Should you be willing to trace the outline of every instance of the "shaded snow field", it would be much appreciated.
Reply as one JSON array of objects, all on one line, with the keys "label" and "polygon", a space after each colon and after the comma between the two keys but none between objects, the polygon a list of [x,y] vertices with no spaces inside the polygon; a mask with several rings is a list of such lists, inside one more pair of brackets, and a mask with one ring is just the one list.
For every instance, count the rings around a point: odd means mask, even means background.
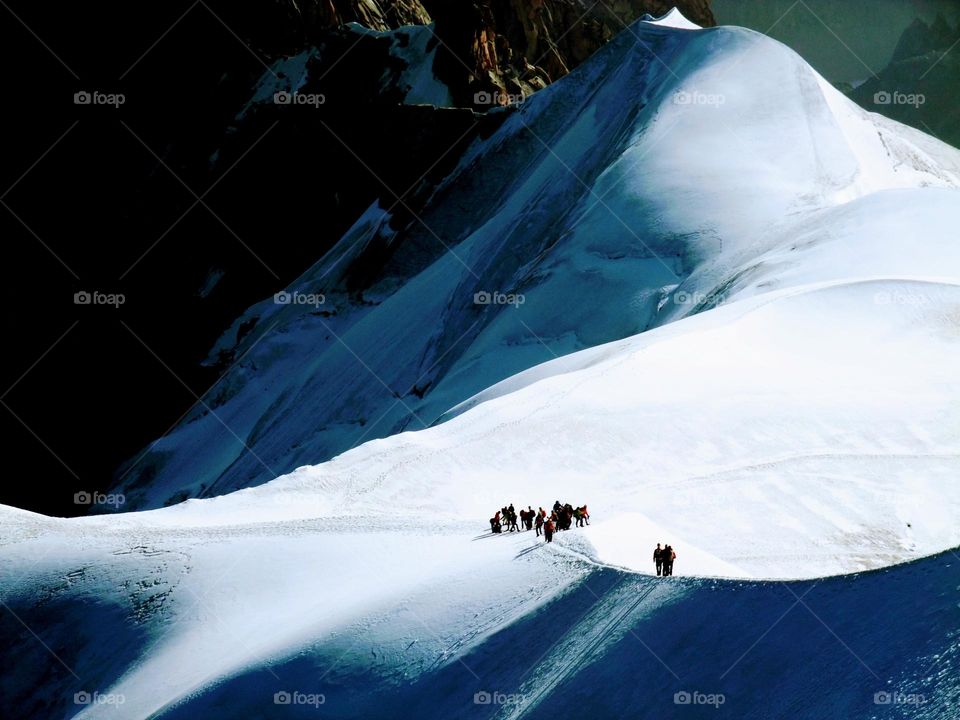
[{"label": "shaded snow field", "polygon": [[[595,179],[602,202],[582,209],[565,253],[528,294],[526,308],[542,306],[575,286],[559,266],[589,266],[591,239],[612,236],[617,222],[640,233],[657,217],[651,241],[696,236],[697,259],[678,290],[657,273],[653,257],[628,266],[646,273],[637,297],[659,293],[659,328],[577,352],[520,372],[451,407],[437,426],[368,442],[323,464],[303,467],[262,486],[146,512],[62,520],[0,507],[0,600],[21,609],[59,602],[132,613],[136,623],[119,624],[106,662],[95,638],[78,639],[67,661],[96,687],[126,696],[126,718],[163,712],[227,678],[323,647],[380,676],[408,679],[455,661],[497,631],[576,587],[597,563],[649,574],[653,545],[666,542],[676,547],[678,575],[795,579],[855,572],[914,559],[960,545],[960,241],[959,152],[914,131],[855,108],[788,49],[755,33],[731,28],[697,31],[639,22],[631,29],[662,51],[677,77],[641,83],[623,58],[644,54],[642,43],[620,37],[569,78],[536,95],[475,153],[480,154],[536,119],[565,88],[601,75],[605,83],[550,142],[565,163],[578,164],[591,149],[589,134],[618,93],[642,87],[647,114],[634,127],[619,119],[621,151]],[[589,505],[594,522],[546,546],[531,534],[488,536],[486,519],[504,503],[550,507],[555,499]],[[476,339],[477,351],[461,372],[493,362],[508,316],[504,313]],[[394,295],[394,303],[426,297],[419,285],[437,285],[455,262],[446,256]],[[520,186],[491,224],[505,223],[538,195]],[[645,613],[685,592],[676,578],[649,596]],[[675,101],[677,90],[725,98],[709,109]],[[466,259],[484,251],[480,230],[456,248]],[[110,717],[111,708],[81,707],[77,717]],[[214,463],[198,434],[194,459]],[[367,338],[390,347],[391,337],[373,333]],[[358,643],[373,654],[360,659],[351,654]]]}]

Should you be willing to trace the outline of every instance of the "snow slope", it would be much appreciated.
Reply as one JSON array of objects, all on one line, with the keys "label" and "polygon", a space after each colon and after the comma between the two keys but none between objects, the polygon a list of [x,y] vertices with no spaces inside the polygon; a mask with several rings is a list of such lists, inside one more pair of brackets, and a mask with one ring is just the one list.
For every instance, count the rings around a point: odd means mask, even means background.
[{"label": "snow slope", "polygon": [[[497,133],[474,144],[417,218],[401,205],[371,207],[334,249],[287,290],[294,297],[323,296],[323,304],[276,304],[272,298],[250,309],[223,338],[211,356],[235,363],[181,425],[131,460],[119,483],[130,508],[158,507],[187,497],[215,495],[268,481],[301,465],[321,462],[368,440],[431,425],[452,407],[511,375],[556,357],[634,335],[716,304],[791,285],[860,277],[866,261],[876,276],[926,275],[951,275],[957,270],[948,240],[950,205],[959,180],[960,156],[956,150],[882,117],[863,112],[828,85],[792,51],[762,35],[735,27],[689,30],[638,21],[570,75],[509,111]],[[916,205],[931,215],[919,225],[909,225],[908,215]],[[898,208],[885,206],[883,190],[902,190]],[[485,298],[507,299],[521,293],[523,304],[477,303]],[[871,246],[876,235],[885,238],[878,251]]]},{"label": "snow slope", "polygon": [[[53,529],[40,518],[3,511],[4,526],[44,534],[47,553],[14,561],[9,546],[1,556],[0,639],[10,660],[0,680],[4,703],[20,717],[137,718],[469,718],[555,718],[558,706],[589,709],[591,717],[799,718],[953,718],[956,711],[958,664],[956,629],[960,564],[953,553],[870,574],[788,584],[655,578],[594,567],[559,548],[548,548],[526,535],[478,539],[444,527],[405,531],[291,523],[191,532],[112,532],[78,523]],[[677,707],[674,693],[723,694],[722,706]],[[350,562],[323,560],[340,541]]]},{"label": "snow slope", "polygon": [[[698,31],[640,22],[568,77],[536,95],[466,157],[423,221],[444,231],[444,248],[421,227],[391,228],[389,212],[374,206],[334,251],[290,290],[326,293],[322,309],[266,302],[236,324],[238,363],[187,422],[155,445],[129,490],[152,506],[180,493],[256,484],[298,460],[334,458],[237,492],[156,510],[65,520],[0,507],[0,637],[18,661],[0,687],[26,717],[308,717],[316,706],[275,704],[274,692],[325,695],[322,711],[338,717],[543,717],[571,699],[597,717],[672,717],[674,692],[730,693],[729,706],[690,708],[693,717],[949,717],[956,689],[956,564],[949,555],[851,579],[781,583],[893,565],[959,545],[960,258],[957,150],[853,107],[788,50],[762,36],[732,28]],[[589,504],[594,522],[545,545],[530,534],[489,536],[485,520],[505,502],[548,507],[555,499]],[[678,549],[677,573],[735,580],[651,579],[649,555],[657,541]],[[348,291],[373,249],[395,248],[360,301]],[[928,693],[930,705],[874,704],[873,692]],[[470,695],[483,690],[523,694],[523,703],[477,707]],[[518,306],[473,305],[474,292],[522,292]],[[370,440],[419,417],[429,428]],[[82,690],[115,701],[77,705],[72,697]]]},{"label": "snow slope", "polygon": [[555,499],[590,505],[595,524],[575,534],[578,550],[599,562],[649,572],[648,549],[661,540],[685,549],[682,573],[739,577],[804,578],[865,570],[920,557],[960,544],[960,487],[952,480],[960,466],[960,377],[960,279],[920,279],[871,278],[824,282],[754,295],[628,339],[560,358],[497,384],[453,411],[447,423],[371,442],[320,465],[303,467],[266,485],[209,500],[188,502],[165,510],[85,520],[107,528],[186,528],[346,517],[374,526],[400,518],[416,527],[464,523],[481,531],[488,517],[506,501],[550,507]]},{"label": "snow slope", "polygon": [[[650,572],[649,551],[656,542],[673,543],[681,575],[808,577],[899,562],[957,544],[956,423],[959,286],[947,281],[863,280],[779,291],[712,310],[626,341],[559,359],[474,399],[473,408],[432,429],[371,442],[324,465],[306,468],[264,486],[155,511],[63,521],[4,509],[1,600],[18,611],[76,674],[44,685],[54,706],[82,690],[124,700],[125,717],[186,716],[199,711],[244,718],[256,706],[268,717],[292,716],[269,700],[278,691],[330,696],[330,711],[342,717],[395,717],[384,700],[401,690],[420,707],[444,693],[453,694],[425,717],[488,717],[469,703],[467,690],[521,693],[533,713],[628,637],[635,623],[647,628],[684,598],[733,591],[737,584],[637,586],[607,595],[564,636],[590,649],[586,659],[536,642],[515,673],[493,686],[478,671],[454,672],[489,651],[484,667],[502,667],[498,634],[548,613],[548,628],[569,621],[564,598],[571,592],[594,594],[597,564]],[[563,534],[549,547],[528,533],[493,537],[481,531],[487,513],[506,500],[548,505],[553,497],[590,502],[593,525]],[[845,696],[846,684],[830,683],[828,695],[856,707],[847,717],[871,717],[870,694],[949,682],[950,673],[933,678],[919,667],[940,662],[938,653],[912,635],[903,639],[914,655],[885,655],[890,677],[866,673]],[[701,624],[694,675],[714,684],[689,687],[664,676],[643,690],[726,692],[731,679],[716,677],[747,648],[746,638],[688,609],[691,624]],[[769,652],[803,654],[794,640],[779,639],[746,664],[752,716],[740,701],[731,717],[762,717],[784,694],[769,694]],[[956,580],[944,605],[925,597],[916,633],[929,633],[931,611],[956,620]],[[615,718],[640,700],[622,697],[624,685],[605,679],[614,699],[587,698]],[[21,696],[47,657],[21,665],[10,682]],[[842,640],[884,647],[853,616],[854,601],[846,618],[862,633]],[[78,717],[108,717],[112,707],[90,705]],[[664,633],[657,650],[690,646]],[[107,633],[111,664],[95,652]],[[20,630],[16,646],[32,647],[33,639]],[[735,651],[713,637],[741,639]],[[86,637],[70,619],[82,611]],[[457,676],[433,685],[433,673]],[[702,599],[710,613],[723,603]],[[871,599],[883,606],[881,589]]]}]

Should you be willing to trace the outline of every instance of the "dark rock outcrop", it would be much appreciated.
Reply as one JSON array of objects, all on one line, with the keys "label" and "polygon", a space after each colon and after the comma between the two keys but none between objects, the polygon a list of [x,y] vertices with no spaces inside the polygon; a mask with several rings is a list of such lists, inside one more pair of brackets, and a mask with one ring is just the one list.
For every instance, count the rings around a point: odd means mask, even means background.
[{"label": "dark rock outcrop", "polygon": [[[703,26],[716,25],[708,0],[679,0],[675,2],[656,0],[617,0],[605,4],[585,0],[486,0],[474,4],[482,11],[471,46],[475,68],[470,86],[486,92],[499,92],[507,97],[529,93],[565,75],[589,57],[601,46],[645,14],[660,16],[676,6],[691,20]],[[437,31],[441,35],[446,29],[438,18]],[[440,9],[433,9],[435,16],[441,18]],[[456,90],[460,83],[452,82]]]},{"label": "dark rock outcrop", "polygon": [[614,0],[608,4],[581,0],[403,0],[314,0],[301,6],[289,0],[263,1],[249,5],[218,2],[218,9],[255,46],[272,55],[293,54],[310,45],[322,45],[329,30],[353,21],[380,32],[403,25],[434,22],[439,49],[434,71],[451,89],[455,104],[462,106],[500,104],[532,93],[571,71],[611,38],[644,14],[662,15],[676,5],[689,19],[704,26],[716,25],[708,0]]},{"label": "dark rock outcrop", "polygon": [[918,17],[902,34],[891,59],[892,64],[925,54],[933,49],[948,49],[958,38],[958,30],[950,27],[943,15],[938,15],[932,24],[928,24]]},{"label": "dark rock outcrop", "polygon": [[260,0],[242,3],[217,0],[210,3],[215,12],[231,27],[254,47],[268,56],[296,53],[305,47],[323,42],[326,32],[349,23],[356,23],[377,31],[385,31],[405,25],[423,25],[431,22],[431,16],[420,0],[306,0],[300,3],[293,0]]}]

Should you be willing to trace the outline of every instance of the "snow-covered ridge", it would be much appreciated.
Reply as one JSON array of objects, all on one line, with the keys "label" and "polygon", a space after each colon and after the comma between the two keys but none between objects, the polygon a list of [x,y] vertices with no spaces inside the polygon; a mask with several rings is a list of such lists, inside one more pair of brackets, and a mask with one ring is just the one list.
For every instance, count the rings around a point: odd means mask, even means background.
[{"label": "snow-covered ridge", "polygon": [[[575,316],[586,328],[598,322],[597,310],[621,307],[618,293],[633,283],[634,296],[650,307],[662,328],[538,365],[453,404],[439,427],[367,443],[323,465],[303,468],[264,487],[156,512],[70,522],[108,527],[229,525],[341,516],[438,513],[481,520],[511,490],[589,500],[605,517],[637,516],[717,560],[687,571],[761,577],[800,577],[855,571],[942,550],[960,541],[951,529],[937,526],[918,541],[891,517],[881,521],[884,542],[870,541],[873,557],[850,540],[882,513],[867,511],[859,521],[834,519],[841,534],[833,536],[813,520],[786,543],[790,551],[749,556],[709,532],[696,505],[683,512],[669,500],[673,488],[750,467],[802,463],[804,458],[912,456],[930,458],[934,477],[953,468],[957,448],[917,422],[924,386],[946,368],[919,354],[909,322],[901,335],[884,325],[878,337],[918,370],[902,381],[914,405],[873,407],[875,397],[895,386],[878,374],[878,339],[854,343],[845,367],[863,368],[847,377],[825,349],[882,319],[952,317],[952,278],[960,278],[960,251],[952,232],[960,218],[955,187],[959,153],[925,136],[859,110],[823,81],[791,51],[758,34],[727,28],[683,34],[669,24],[641,22],[633,27],[646,38],[639,45],[627,34],[564,82],[533,99],[473,155],[477,160],[550,123],[549,111],[569,104],[592,86],[577,123],[554,131],[549,154],[526,178],[515,181],[499,210],[463,241],[350,325],[334,317],[319,322],[351,351],[339,354],[344,372],[356,377],[355,358],[382,357],[385,370],[423,339],[410,332],[426,306],[440,308],[463,283],[460,265],[514,237],[497,228],[561,199],[545,193],[561,170],[597,163],[596,143],[587,142],[587,118],[601,138],[617,146],[575,212],[562,216],[569,228],[538,271],[544,277],[526,289],[524,307],[500,310],[446,377],[477,373],[481,356],[504,363],[517,314],[533,307],[531,322],[543,324],[543,311],[597,271],[586,258],[626,246],[672,251],[680,283],[669,284],[660,252],[603,266],[604,279],[620,282],[611,293],[581,296],[588,306]],[[313,320],[294,307],[259,308],[274,326],[288,321],[303,326],[278,347],[265,338],[266,368],[238,393],[259,393],[281,371],[315,373],[320,361],[304,363],[295,345],[313,350]],[[735,393],[706,368],[725,370],[742,383],[764,378],[783,415],[773,419],[739,403],[757,392],[745,386]],[[901,436],[879,438],[866,429],[874,413],[903,413]],[[563,404],[572,392],[608,371],[618,382],[599,386],[588,409]],[[794,500],[772,492],[761,514],[765,521],[795,514]],[[615,99],[653,109],[626,132]],[[822,397],[832,408],[789,407],[788,398],[807,404],[818,381],[831,390]],[[755,328],[757,314],[789,336],[774,347]],[[380,233],[385,216],[379,209],[358,222],[358,233]],[[198,472],[217,455],[199,452],[182,458],[186,472]],[[954,388],[947,376],[931,411],[945,413]],[[723,409],[713,423],[702,427],[693,419],[707,408]],[[850,428],[821,425],[827,411],[847,418]],[[751,470],[741,475],[739,493],[758,492]],[[669,73],[649,55],[658,51],[675,62]],[[648,368],[649,355],[680,357]],[[591,433],[562,431],[565,418]],[[547,452],[508,450],[532,442]],[[683,355],[676,347],[687,347],[710,361]],[[929,357],[949,358],[950,342]],[[313,290],[310,273],[294,289]],[[754,424],[781,428],[780,434],[757,431]],[[803,314],[806,307],[827,308],[822,316]],[[942,328],[930,336],[940,343],[951,334]],[[596,415],[612,418],[609,426],[591,424]],[[324,386],[338,386],[325,364]],[[651,435],[632,436],[636,426],[651,427]],[[749,156],[727,137],[752,145]],[[672,407],[662,389],[671,387],[677,394]],[[230,402],[217,410],[233,421]],[[933,504],[951,508],[950,493]],[[819,297],[835,298],[842,315]],[[201,417],[181,432],[196,434]],[[281,417],[291,428],[303,415]],[[370,342],[389,352],[361,351]],[[640,70],[621,67],[638,56]],[[847,396],[853,380],[864,394]],[[831,451],[848,434],[851,446]],[[583,444],[592,436],[604,452]],[[558,434],[532,428],[543,422]]]},{"label": "snow-covered ridge", "polygon": [[[632,339],[551,362],[532,383],[493,397],[437,428],[372,442],[323,465],[308,467],[260,487],[156,511],[65,521],[3,508],[2,601],[19,607],[33,597],[87,598],[136,609],[153,639],[144,645],[135,633],[112,635],[113,651],[138,659],[125,668],[81,667],[84,676],[103,677],[102,693],[123,696],[129,718],[162,712],[218,681],[307,652],[351,656],[357,642],[378,656],[377,673],[414,675],[465,654],[507,623],[532,613],[573,587],[598,563],[650,573],[649,549],[657,541],[676,546],[680,574],[799,577],[850,571],[911,559],[960,542],[955,523],[960,501],[955,478],[960,460],[955,418],[960,337],[960,285],[954,280],[860,280],[778,291],[718,308]],[[593,525],[562,534],[551,548],[531,535],[480,537],[485,514],[506,500],[547,506],[554,497],[590,503]],[[667,582],[641,608],[648,615],[688,590]],[[88,706],[77,717],[106,717],[107,707]]]},{"label": "snow-covered ridge", "polygon": [[[397,212],[374,206],[328,255],[287,289],[298,297],[324,296],[324,307],[266,301],[241,316],[213,352],[242,359],[205,401],[218,417],[199,409],[185,423],[154,444],[122,484],[130,507],[149,508],[203,493],[206,497],[267,481],[298,466],[326,460],[364,441],[435,423],[452,407],[518,372],[562,355],[633,335],[711,306],[770,289],[852,276],[868,261],[874,276],[902,276],[904,261],[916,266],[913,276],[930,273],[937,251],[904,250],[892,240],[874,251],[868,237],[893,234],[867,213],[883,213],[905,239],[939,223],[940,203],[915,227],[900,222],[920,200],[902,197],[899,211],[869,198],[888,189],[956,188],[960,165],[957,151],[920,133],[859,109],[825,82],[792,51],[757,33],[730,27],[691,31],[638,21],[568,77],[525,101],[488,140],[476,142],[415,223],[393,226]],[[523,305],[475,302],[483,294],[523,294]],[[834,219],[849,224],[845,241],[831,245]],[[827,247],[847,247],[841,262],[833,263]],[[366,278],[358,301],[357,277]],[[872,230],[857,229],[862,217]]]},{"label": "snow-covered ridge", "polygon": [[960,489],[948,479],[960,466],[960,445],[953,425],[943,423],[958,396],[953,370],[960,356],[960,279],[881,279],[828,282],[755,296],[632,338],[555,360],[495,386],[469,403],[472,408],[438,427],[371,442],[322,465],[302,468],[272,483],[211,500],[191,501],[166,510],[69,521],[100,528],[181,528],[268,523],[348,516],[378,523],[399,513],[415,525],[473,519],[479,527],[499,498],[528,497],[533,505],[551,505],[553,496],[590,502],[596,526],[582,534],[599,538],[596,557],[622,567],[649,570],[646,556],[635,552],[635,541],[668,535],[674,544],[703,554],[702,561],[685,561],[686,573],[752,577],[810,577],[863,570],[930,554],[960,544],[960,532],[952,521],[960,509]]},{"label": "snow-covered ridge", "polygon": [[[258,320],[237,348],[251,354],[214,398],[217,415],[245,438],[255,455],[224,442],[222,424],[202,412],[157,445],[156,484],[138,489],[153,503],[221,477],[229,488],[262,476],[259,466],[338,453],[255,488],[148,512],[64,520],[0,508],[0,599],[19,608],[97,599],[96,607],[133,608],[137,623],[123,623],[118,659],[103,663],[95,638],[70,649],[101,688],[125,695],[130,718],[162,713],[218,682],[299,655],[342,654],[388,684],[455,661],[494,632],[571,590],[596,563],[650,573],[650,550],[659,541],[676,547],[678,575],[797,579],[852,572],[912,560],[959,544],[960,367],[960,153],[917,132],[856,109],[788,49],[754,33],[726,27],[696,32],[640,22],[574,73],[531,99],[468,155],[423,218],[450,246],[437,249],[426,232],[389,228],[385,209],[372,207],[338,248],[291,289],[327,294],[329,314],[266,302],[237,324]],[[525,536],[480,537],[490,514],[505,503],[550,507],[555,499],[589,504],[594,524],[560,535],[554,547]],[[367,248],[397,242],[397,255],[360,305],[350,305],[336,280]],[[395,430],[411,410],[435,426],[349,446],[383,415]],[[474,292],[522,292],[518,307],[474,306]],[[391,388],[430,385],[421,401],[385,392],[373,375]],[[687,586],[667,580],[651,603],[671,603]],[[105,717],[107,708],[87,706],[79,717]],[[364,431],[348,424],[349,413],[364,415]]]}]

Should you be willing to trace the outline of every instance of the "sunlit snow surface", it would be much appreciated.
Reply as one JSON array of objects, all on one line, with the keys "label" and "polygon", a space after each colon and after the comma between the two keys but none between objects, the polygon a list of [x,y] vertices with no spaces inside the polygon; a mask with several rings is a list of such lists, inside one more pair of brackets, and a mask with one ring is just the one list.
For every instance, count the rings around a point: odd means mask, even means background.
[{"label": "sunlit snow surface", "polygon": [[[296,297],[324,296],[324,305],[276,304],[271,297],[239,318],[214,351],[237,362],[183,423],[151,446],[124,474],[122,486],[130,508],[152,508],[201,494],[207,497],[266,482],[301,465],[317,464],[372,439],[432,425],[452,407],[506,378],[558,356],[629,337],[721,303],[730,304],[759,293],[831,281],[960,276],[960,252],[956,241],[959,152],[925,135],[860,109],[823,81],[797,54],[764,36],[737,27],[686,31],[639,21],[574,72],[517,107],[493,136],[475,143],[416,220],[393,227],[386,209],[375,204],[328,254],[288,289]],[[477,293],[521,293],[524,304],[476,304]],[[360,298],[349,290],[365,272],[375,276]],[[878,304],[864,313],[888,311]]]},{"label": "sunlit snow surface", "polygon": [[[1,638],[11,654],[0,690],[27,717],[552,717],[577,708],[587,717],[871,718],[960,716],[957,655],[960,517],[960,241],[960,153],[918,132],[856,109],[786,47],[734,27],[698,31],[639,22],[574,73],[534,97],[470,152],[424,219],[435,224],[478,221],[449,251],[422,249],[401,259],[410,276],[385,282],[377,303],[326,316],[268,302],[250,311],[261,327],[239,343],[250,356],[217,393],[216,414],[200,413],[154,448],[152,484],[136,487],[146,505],[222,476],[225,488],[263,477],[264,468],[348,449],[358,428],[333,422],[338,413],[423,417],[432,428],[378,439],[255,488],[148,512],[62,521],[0,507]],[[555,499],[589,505],[594,522],[545,545],[530,534],[494,536],[484,533],[491,512],[505,503],[550,507]],[[385,212],[374,206],[331,254],[292,288],[338,295],[324,283],[385,228]],[[407,386],[438,363],[431,391],[413,408],[376,385]],[[657,541],[677,548],[676,578],[652,579],[650,555]],[[475,308],[474,291],[522,291],[522,306]],[[276,692],[324,694],[323,706],[276,704]],[[722,706],[674,704],[682,692],[724,695]],[[73,703],[81,689],[123,698],[123,705]],[[223,443],[220,420],[248,441],[252,452]],[[474,703],[482,691],[519,696],[520,704]],[[881,568],[943,551],[942,555],[853,577],[814,578]]]}]

